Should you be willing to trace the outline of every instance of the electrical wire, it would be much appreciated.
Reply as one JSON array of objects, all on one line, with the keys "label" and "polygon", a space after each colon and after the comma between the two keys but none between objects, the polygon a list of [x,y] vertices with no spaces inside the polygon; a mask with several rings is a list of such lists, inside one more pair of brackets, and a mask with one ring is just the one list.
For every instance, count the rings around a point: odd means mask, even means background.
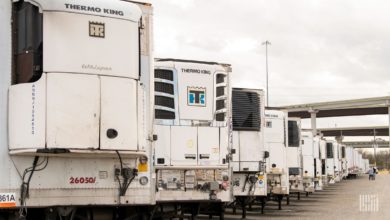
[{"label": "electrical wire", "polygon": [[118,150],[116,150],[116,152],[120,161],[121,170],[121,172],[123,168],[123,164],[121,156]]},{"label": "electrical wire", "polygon": [[122,158],[118,150],[116,150],[116,152],[120,161],[120,168],[121,166],[120,175],[122,175],[124,178],[122,184],[121,182],[118,174],[116,177],[117,178],[119,185],[119,196],[123,196],[125,195],[127,190],[131,183],[134,179],[136,175],[134,171],[132,174],[132,177],[130,178],[124,176],[122,172],[123,172],[123,168],[124,166]]},{"label": "electrical wire", "polygon": [[[29,196],[29,192],[30,184],[34,172],[44,170],[47,166],[49,161],[49,157],[45,157],[40,163],[39,160],[39,156],[35,156],[33,161],[33,165],[30,167],[24,170],[22,177],[22,182],[20,195],[21,199],[20,198],[21,204],[21,208],[19,209],[19,213],[20,217],[24,217],[27,215],[26,200]],[[44,165],[45,166],[38,168],[36,168],[42,165],[43,163]],[[28,173],[29,175],[26,182],[26,180],[25,180]]]}]

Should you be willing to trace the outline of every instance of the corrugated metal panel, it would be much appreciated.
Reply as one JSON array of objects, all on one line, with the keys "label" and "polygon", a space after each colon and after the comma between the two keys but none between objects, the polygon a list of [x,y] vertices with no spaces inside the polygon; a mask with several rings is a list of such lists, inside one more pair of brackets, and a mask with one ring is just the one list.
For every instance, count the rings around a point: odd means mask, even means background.
[{"label": "corrugated metal panel", "polygon": [[154,75],[155,73],[155,78],[157,78],[173,81],[173,72],[171,70],[155,69]]},{"label": "corrugated metal panel", "polygon": [[299,147],[299,128],[297,122],[298,121],[288,121],[288,137],[289,147]]},{"label": "corrugated metal panel", "polygon": [[162,82],[155,82],[155,90],[156,92],[160,92],[169,94],[173,95],[174,93],[174,88],[173,84],[166,83]]},{"label": "corrugated metal panel", "polygon": [[333,144],[331,143],[326,143],[326,154],[328,159],[333,158]]},{"label": "corrugated metal panel", "polygon": [[233,107],[233,130],[251,130],[260,131],[260,123],[261,125],[260,116],[260,99],[259,94],[254,92],[238,91],[233,91],[232,95]]}]

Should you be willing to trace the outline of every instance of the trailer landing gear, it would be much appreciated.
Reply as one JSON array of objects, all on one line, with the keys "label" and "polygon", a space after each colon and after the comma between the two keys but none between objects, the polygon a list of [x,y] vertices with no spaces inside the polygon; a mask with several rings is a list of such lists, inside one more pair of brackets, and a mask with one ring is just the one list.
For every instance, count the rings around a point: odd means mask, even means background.
[{"label": "trailer landing gear", "polygon": [[[242,219],[245,219],[246,217],[246,213],[247,215],[246,210],[247,212],[246,206],[251,204],[253,202],[253,198],[245,196],[238,196],[240,197],[236,197],[236,204],[240,206],[241,206],[242,212]],[[235,213],[236,212],[234,207],[233,213]]]},{"label": "trailer landing gear", "polygon": [[282,204],[281,204],[283,199],[283,195],[279,195],[277,196],[278,204],[278,210],[282,210]]}]

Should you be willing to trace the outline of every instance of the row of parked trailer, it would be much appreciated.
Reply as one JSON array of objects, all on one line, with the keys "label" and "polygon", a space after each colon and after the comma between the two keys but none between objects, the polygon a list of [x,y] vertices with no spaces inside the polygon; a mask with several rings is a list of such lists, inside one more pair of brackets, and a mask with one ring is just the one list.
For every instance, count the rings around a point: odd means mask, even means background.
[{"label": "row of parked trailer", "polygon": [[59,0],[7,0],[0,2],[0,63],[0,156],[2,165],[0,169],[0,219],[132,219],[205,214],[223,217],[225,207],[242,208],[244,217],[247,206],[257,203],[263,207],[269,199],[281,200],[292,193],[313,192],[350,176],[360,175],[368,169],[368,162],[353,148],[331,140],[327,140],[309,130],[302,129],[300,118],[288,118],[288,113],[282,109],[267,109],[264,104],[264,90],[231,87],[231,80],[233,76],[231,65],[213,62],[172,59],[153,59],[152,8],[150,4],[127,1],[79,0],[75,1]]}]

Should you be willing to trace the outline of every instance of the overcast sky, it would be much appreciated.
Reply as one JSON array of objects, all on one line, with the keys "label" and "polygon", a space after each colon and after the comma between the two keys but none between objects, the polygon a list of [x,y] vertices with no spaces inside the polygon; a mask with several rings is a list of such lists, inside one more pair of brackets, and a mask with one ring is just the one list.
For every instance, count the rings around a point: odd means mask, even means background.
[{"label": "overcast sky", "polygon": [[[269,48],[269,78],[270,106],[304,103],[390,95],[390,1],[380,0],[375,1],[343,0],[299,0],[294,1],[262,0],[149,0],[154,6],[154,25],[155,53],[156,57],[165,57],[224,62],[232,64],[233,70],[233,85],[239,87],[265,88],[265,48],[261,43],[267,40],[272,44]],[[356,120],[344,120],[339,126],[364,125],[385,125],[389,121],[384,117],[363,117]],[[334,127],[337,122],[330,120],[319,121],[319,127]]]}]

